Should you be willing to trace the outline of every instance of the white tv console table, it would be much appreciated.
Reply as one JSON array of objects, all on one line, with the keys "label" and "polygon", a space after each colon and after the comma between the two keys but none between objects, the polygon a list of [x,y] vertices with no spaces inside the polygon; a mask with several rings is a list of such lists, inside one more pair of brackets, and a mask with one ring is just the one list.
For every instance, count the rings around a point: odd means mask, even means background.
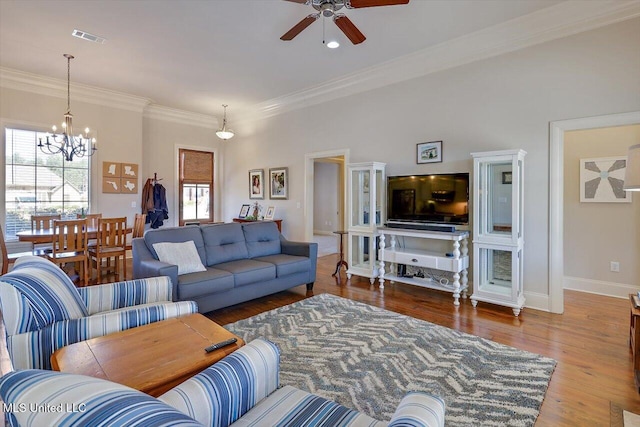
[{"label": "white tv console table", "polygon": [[[453,293],[454,305],[459,306],[459,300],[461,291],[465,299],[468,285],[468,269],[469,265],[468,246],[469,231],[463,231],[447,232],[381,227],[377,229],[380,234],[379,251],[379,288],[384,289],[384,280],[400,282]],[[402,264],[444,271],[453,272],[453,280],[452,284],[439,282],[429,278],[397,276],[397,264]],[[448,252],[452,256],[447,256],[447,251],[439,251],[429,250],[429,242],[421,242],[426,249],[419,248],[415,249],[402,248],[398,247],[398,237],[417,239],[448,241],[452,242],[452,249]],[[390,246],[386,247],[386,236],[390,236]],[[385,263],[390,263],[389,271],[385,270]]]}]

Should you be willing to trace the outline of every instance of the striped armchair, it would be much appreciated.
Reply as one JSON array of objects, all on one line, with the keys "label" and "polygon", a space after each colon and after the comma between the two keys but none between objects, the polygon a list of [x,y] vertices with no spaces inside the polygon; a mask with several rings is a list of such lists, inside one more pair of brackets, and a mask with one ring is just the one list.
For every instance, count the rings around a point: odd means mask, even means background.
[{"label": "striped armchair", "polygon": [[0,308],[6,331],[8,350],[14,369],[51,369],[50,357],[55,350],[70,344],[154,322],[197,312],[197,304],[191,301],[171,302],[172,289],[170,279],[166,277],[159,277],[106,284],[78,289],[61,269],[46,259],[33,256],[25,256],[17,260],[13,270],[0,278]]},{"label": "striped armchair", "polygon": [[[444,425],[444,400],[419,392],[408,394],[402,401],[389,423],[380,422],[366,415],[315,395],[287,386],[279,388],[279,351],[275,344],[265,340],[257,339],[156,399],[143,393],[105,380],[70,374],[40,370],[30,370],[11,372],[0,379],[0,397],[10,426],[72,425],[115,426],[209,426],[213,427],[242,426],[310,426],[381,427],[387,425],[394,427],[427,427]],[[56,411],[45,408],[62,408]]]}]

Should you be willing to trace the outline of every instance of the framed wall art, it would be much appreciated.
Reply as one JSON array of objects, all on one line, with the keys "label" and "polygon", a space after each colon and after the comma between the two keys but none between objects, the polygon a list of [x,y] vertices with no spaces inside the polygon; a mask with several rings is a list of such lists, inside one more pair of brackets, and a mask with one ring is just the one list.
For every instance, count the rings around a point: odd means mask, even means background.
[{"label": "framed wall art", "polygon": [[102,171],[103,171],[102,192],[105,193],[127,193],[134,194],[138,193],[138,164],[104,161]]},{"label": "framed wall art", "polygon": [[580,201],[585,202],[608,203],[631,203],[632,199],[631,193],[623,190],[626,165],[627,161],[626,156],[615,157],[580,159]]},{"label": "framed wall art", "polygon": [[265,220],[273,220],[275,216],[275,206],[269,206],[267,209],[267,210],[264,217]]},{"label": "framed wall art", "polygon": [[442,152],[442,141],[435,141],[422,143],[417,144],[417,164],[430,163],[435,163],[443,161]]},{"label": "framed wall art", "polygon": [[512,177],[513,179],[512,171],[504,171],[506,172],[502,172],[502,184],[512,184]]},{"label": "framed wall art", "polygon": [[288,199],[288,167],[281,167],[279,168],[269,168],[270,194],[270,199]]},{"label": "framed wall art", "polygon": [[262,169],[249,170],[249,199],[264,199],[264,170]]},{"label": "framed wall art", "polygon": [[248,204],[243,204],[239,213],[238,218],[242,219],[246,218],[248,214],[250,209],[250,205]]}]

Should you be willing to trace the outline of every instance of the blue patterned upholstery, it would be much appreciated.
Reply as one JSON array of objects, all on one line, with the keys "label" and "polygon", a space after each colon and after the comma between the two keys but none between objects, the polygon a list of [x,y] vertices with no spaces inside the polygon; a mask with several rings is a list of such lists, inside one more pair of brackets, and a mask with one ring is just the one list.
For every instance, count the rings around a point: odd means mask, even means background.
[{"label": "blue patterned upholstery", "polygon": [[1,278],[2,282],[11,285],[18,293],[26,316],[17,316],[28,320],[19,325],[17,332],[33,331],[44,327],[56,321],[85,317],[88,313],[82,302],[74,284],[66,274],[54,264],[46,259],[34,256],[26,256],[17,260],[12,271]]},{"label": "blue patterned upholstery", "polygon": [[[0,395],[6,407],[10,409],[6,413],[9,426],[59,426],[63,425],[92,426],[202,426],[182,413],[150,396],[125,386],[100,379],[51,371],[37,370],[22,370],[8,373],[0,379]],[[34,410],[34,405],[38,405],[41,410]]]},{"label": "blue patterned upholstery", "polygon": [[445,403],[442,398],[422,392],[413,392],[406,395],[401,401],[390,421],[389,427],[417,427],[444,426],[445,412]]},{"label": "blue patterned upholstery", "polygon": [[225,427],[235,422],[257,403],[277,389],[279,373],[279,350],[274,343],[259,339],[244,346],[214,365],[159,397],[160,400],[176,408],[205,425],[220,427]]},{"label": "blue patterned upholstery", "polygon": [[77,289],[65,274],[54,264],[43,258],[30,256],[18,259],[12,272],[0,277],[0,308],[5,325],[9,354],[15,370],[32,368],[51,369],[50,356],[56,349],[70,344],[162,320],[197,312],[197,306],[193,301],[171,302],[172,293],[170,280],[166,277],[160,277],[107,284]]},{"label": "blue patterned upholstery", "polygon": [[[208,426],[212,427],[273,426],[383,427],[385,423],[321,397],[287,386],[278,389],[279,363],[279,351],[276,345],[263,339],[257,339],[156,399],[127,387],[96,378],[50,371],[28,370],[11,372],[0,379],[0,395],[10,426],[78,425],[97,426]],[[444,402],[439,398],[416,392],[408,395],[403,399],[390,424],[395,427],[419,427],[444,426]],[[63,408],[57,412],[46,408]]]}]

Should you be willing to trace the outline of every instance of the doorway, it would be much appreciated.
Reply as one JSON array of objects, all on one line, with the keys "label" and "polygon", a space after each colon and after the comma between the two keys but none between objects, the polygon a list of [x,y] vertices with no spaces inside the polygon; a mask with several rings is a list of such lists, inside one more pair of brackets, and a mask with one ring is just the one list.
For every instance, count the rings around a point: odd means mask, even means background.
[{"label": "doorway", "polygon": [[627,125],[640,124],[640,111],[625,113],[551,122],[550,127],[550,164],[549,177],[550,181],[549,192],[549,294],[548,307],[550,312],[561,314],[564,310],[564,244],[563,240],[564,226],[564,211],[563,206],[564,196],[564,135],[566,131],[591,129]]},{"label": "doorway", "polygon": [[346,225],[346,165],[348,164],[349,150],[333,150],[306,154],[305,159],[305,240],[317,242],[319,247],[318,256],[323,256],[338,252],[339,244],[339,235],[333,232],[345,229]]}]

